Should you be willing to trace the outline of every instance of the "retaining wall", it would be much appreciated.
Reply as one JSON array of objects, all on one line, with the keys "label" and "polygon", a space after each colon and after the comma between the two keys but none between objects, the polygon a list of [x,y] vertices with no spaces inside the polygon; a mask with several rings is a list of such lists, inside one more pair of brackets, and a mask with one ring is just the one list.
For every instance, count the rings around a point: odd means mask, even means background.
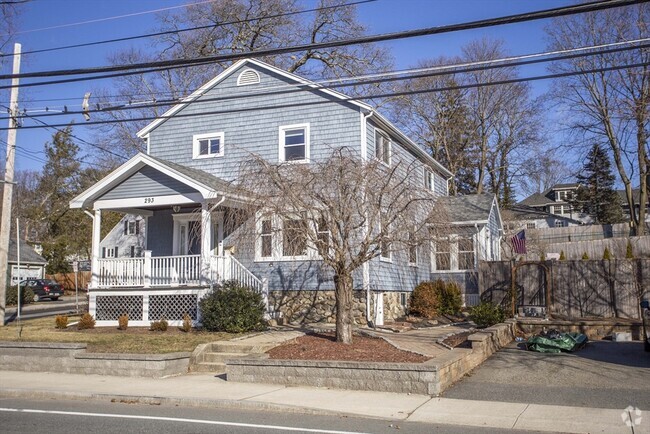
[{"label": "retaining wall", "polygon": [[226,364],[227,381],[325,387],[345,389],[423,394],[437,396],[485,360],[493,353],[513,340],[514,336],[514,322],[507,322],[480,331],[469,336],[472,345],[471,349],[456,348],[441,356],[420,364],[320,361],[281,360],[241,358],[228,360]]},{"label": "retaining wall", "polygon": [[628,320],[615,318],[609,319],[560,320],[554,319],[547,320],[522,318],[517,321],[517,327],[526,334],[536,334],[545,330],[554,329],[564,332],[573,332],[585,334],[590,340],[599,340],[609,336],[616,332],[626,332],[631,333],[633,339],[638,340],[642,340],[643,329],[641,321]]},{"label": "retaining wall", "polygon": [[141,354],[86,353],[86,344],[46,343],[0,341],[0,366],[5,370],[53,372],[75,373],[135,377],[152,377],[156,378],[187,373],[191,353]]}]

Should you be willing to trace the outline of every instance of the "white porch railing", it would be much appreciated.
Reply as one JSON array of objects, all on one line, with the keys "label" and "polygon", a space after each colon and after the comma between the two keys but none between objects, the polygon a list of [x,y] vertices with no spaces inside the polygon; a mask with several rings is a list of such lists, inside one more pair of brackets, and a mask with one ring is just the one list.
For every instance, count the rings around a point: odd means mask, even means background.
[{"label": "white porch railing", "polygon": [[114,258],[98,260],[97,280],[99,288],[126,287],[145,287],[192,286],[206,286],[210,284],[218,284],[228,280],[235,280],[244,286],[248,286],[258,291],[263,291],[264,283],[232,256],[210,256],[210,263],[204,266],[201,255],[191,255],[152,257],[150,252],[146,250],[144,258]]}]

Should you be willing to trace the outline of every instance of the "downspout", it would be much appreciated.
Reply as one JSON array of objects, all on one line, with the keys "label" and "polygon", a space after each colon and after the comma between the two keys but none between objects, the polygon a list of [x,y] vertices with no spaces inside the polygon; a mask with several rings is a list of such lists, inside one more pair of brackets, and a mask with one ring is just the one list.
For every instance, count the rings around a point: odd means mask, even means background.
[{"label": "downspout", "polygon": [[[362,281],[363,289],[365,289],[366,295],[366,314],[367,324],[370,325],[371,321],[371,302],[370,279],[370,263],[367,261],[362,264]],[[374,111],[370,111],[366,114],[361,116],[361,154],[363,159],[367,160],[367,120],[373,115]],[[368,218],[366,218],[366,227],[365,225],[366,237],[368,234],[369,229],[367,225]],[[374,324],[374,317],[372,321]]]}]

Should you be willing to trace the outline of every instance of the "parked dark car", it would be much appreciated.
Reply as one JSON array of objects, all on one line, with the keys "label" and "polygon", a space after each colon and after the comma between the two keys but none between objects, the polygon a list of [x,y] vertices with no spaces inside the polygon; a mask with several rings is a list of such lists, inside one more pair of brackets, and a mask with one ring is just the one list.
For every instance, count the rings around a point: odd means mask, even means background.
[{"label": "parked dark car", "polygon": [[34,294],[33,300],[36,302],[42,299],[48,298],[55,301],[64,294],[63,286],[51,279],[27,279],[19,283],[23,287],[30,288]]}]

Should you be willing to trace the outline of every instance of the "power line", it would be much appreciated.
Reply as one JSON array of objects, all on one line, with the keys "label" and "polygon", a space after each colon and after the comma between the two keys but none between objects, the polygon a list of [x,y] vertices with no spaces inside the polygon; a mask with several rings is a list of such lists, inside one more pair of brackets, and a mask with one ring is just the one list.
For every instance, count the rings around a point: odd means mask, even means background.
[{"label": "power line", "polygon": [[198,58],[180,59],[140,63],[128,65],[119,65],[98,67],[43,71],[28,73],[0,75],[0,79],[50,77],[137,70],[184,65],[187,66],[200,64],[208,62],[227,61],[248,57],[256,57],[283,54],[292,52],[323,49],[387,41],[473,29],[523,22],[540,19],[558,17],[581,13],[590,12],[637,4],[646,3],[650,0],[606,0],[519,14],[464,23],[367,36],[324,42],[303,44],[287,47],[258,50],[243,53],[225,54]]},{"label": "power line", "polygon": [[[454,64],[387,72],[360,76],[356,76],[317,81],[306,84],[300,83],[269,86],[258,91],[244,94],[239,93],[186,102],[186,104],[212,102],[299,92],[306,88],[334,83],[337,88],[398,81],[474,72],[498,68],[511,68],[525,65],[599,55],[646,48],[650,48],[650,43],[635,45],[630,45],[650,41],[650,37],[642,39],[593,46],[539,53],[482,61]],[[68,111],[66,105],[64,113],[48,112],[30,116],[47,117],[56,116],[100,113],[158,107],[162,107],[184,102],[185,97],[181,98],[133,104],[130,100],[127,106],[121,105],[84,111]],[[28,117],[26,113],[15,117],[19,118]],[[0,116],[1,121],[9,118]],[[112,104],[121,104],[118,100]]]},{"label": "power line", "polygon": [[[85,47],[133,40],[181,33],[198,30],[218,28],[224,26],[264,20],[282,17],[309,13],[332,9],[344,8],[366,3],[375,2],[379,0],[360,0],[353,2],[342,4],[289,12],[258,17],[215,24],[187,28],[183,29],[164,31],[119,38],[62,46],[31,50],[21,53],[25,55],[69,49]],[[12,56],[9,54],[2,54],[0,57]]]},{"label": "power line", "polygon": [[[533,81],[566,77],[571,76],[624,69],[641,67],[650,65],[650,62],[638,62],[638,63],[585,70],[535,76],[488,82],[477,83],[416,90],[386,93],[382,94],[353,97],[347,97],[341,98],[341,101],[356,101],[360,99],[385,98],[397,96],[405,96],[446,91],[485,87],[512,84]],[[98,125],[163,119],[193,117],[255,111],[262,110],[285,108],[293,108],[305,106],[318,105],[332,103],[328,100],[321,100],[323,101],[297,102],[285,104],[232,109],[226,110],[210,111],[199,113],[179,113],[169,116],[144,116],[135,118],[116,120],[89,121],[83,125]],[[22,126],[21,129],[32,129],[43,128],[42,126]],[[64,127],[69,124],[56,124],[49,127]],[[0,131],[10,129],[7,127],[3,127]]]}]

